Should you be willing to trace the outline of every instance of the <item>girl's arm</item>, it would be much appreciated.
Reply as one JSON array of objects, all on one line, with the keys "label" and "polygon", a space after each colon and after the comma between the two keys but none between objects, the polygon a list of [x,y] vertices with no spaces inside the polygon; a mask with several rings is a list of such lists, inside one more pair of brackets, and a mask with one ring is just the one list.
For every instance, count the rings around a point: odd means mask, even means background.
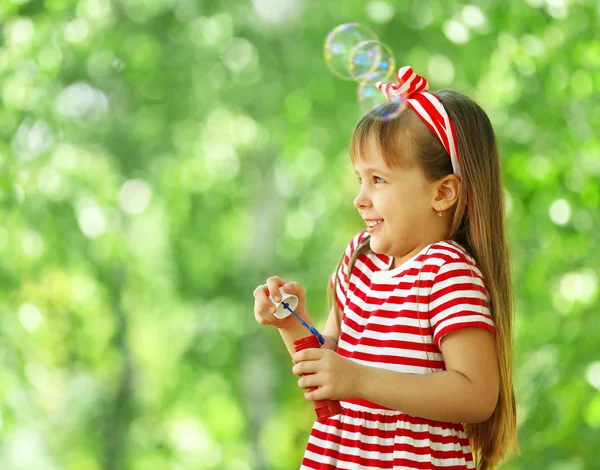
[{"label": "girl's arm", "polygon": [[317,349],[307,349],[294,354],[295,365],[292,372],[301,377],[298,383],[301,388],[319,387],[305,394],[307,399],[312,400],[361,398],[410,415],[437,421],[460,423],[473,423],[486,421],[495,409],[499,392],[499,375],[493,336],[482,328],[463,328],[449,333],[443,337],[440,346],[446,367],[445,371],[426,374],[409,374],[363,365],[329,350]]},{"label": "girl's arm", "polygon": [[458,423],[474,423],[486,421],[495,409],[499,392],[499,373],[493,336],[486,330],[478,328],[465,328],[451,332],[442,339],[440,347],[446,366],[445,371],[428,374],[408,374],[372,367],[360,366],[360,377],[356,383],[359,397],[395,410],[399,410],[407,414],[439,421]]}]

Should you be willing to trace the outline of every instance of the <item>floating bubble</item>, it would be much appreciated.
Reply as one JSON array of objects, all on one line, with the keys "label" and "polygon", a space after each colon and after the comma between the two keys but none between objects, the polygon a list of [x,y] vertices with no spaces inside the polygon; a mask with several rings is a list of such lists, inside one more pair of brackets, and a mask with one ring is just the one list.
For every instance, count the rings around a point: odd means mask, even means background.
[{"label": "floating bubble", "polygon": [[375,40],[370,40],[359,43],[348,53],[348,69],[353,79],[359,81],[365,76],[374,71],[378,66],[380,62],[382,53],[382,48],[379,42]]},{"label": "floating bubble", "polygon": [[376,87],[373,83],[367,82],[362,82],[358,88],[358,99],[362,112],[367,113],[377,106],[376,117],[380,120],[390,120],[399,116],[406,107],[406,102],[399,97],[401,96],[392,96],[391,101],[388,100],[383,92]]},{"label": "floating bubble", "polygon": [[389,47],[375,40],[370,40],[359,43],[350,53],[348,60],[348,67],[353,78],[360,82],[371,82],[384,81],[390,77],[394,72],[395,62],[393,55]]},{"label": "floating bubble", "polygon": [[326,39],[324,49],[325,61],[333,73],[337,76],[343,79],[352,80],[356,79],[350,69],[350,59],[352,50],[356,48],[359,44],[369,41],[378,41],[378,37],[369,29],[357,23],[349,23],[338,26],[330,32]]}]

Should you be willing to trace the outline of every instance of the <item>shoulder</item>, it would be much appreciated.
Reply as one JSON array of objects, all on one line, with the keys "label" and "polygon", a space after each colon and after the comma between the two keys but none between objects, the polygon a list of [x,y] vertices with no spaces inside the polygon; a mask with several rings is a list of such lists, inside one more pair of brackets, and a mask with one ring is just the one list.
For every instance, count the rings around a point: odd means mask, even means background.
[{"label": "shoulder", "polygon": [[483,288],[486,284],[482,273],[477,265],[476,261],[466,249],[455,241],[449,240],[444,240],[433,244],[428,252],[424,261],[424,265],[429,265],[429,270],[434,276],[434,283],[446,281],[451,278],[462,277],[467,277],[471,278],[478,284],[480,284]]},{"label": "shoulder", "polygon": [[467,262],[474,265],[476,264],[474,259],[464,247],[458,243],[452,240],[443,240],[432,244],[428,252],[428,257],[438,259],[447,262],[454,262],[458,261]]},{"label": "shoulder", "polygon": [[444,240],[431,245],[424,258],[424,265],[430,265],[431,271],[435,272],[466,268],[472,269],[478,276],[481,276],[481,272],[478,267],[476,261],[464,247],[456,242],[451,240]]}]

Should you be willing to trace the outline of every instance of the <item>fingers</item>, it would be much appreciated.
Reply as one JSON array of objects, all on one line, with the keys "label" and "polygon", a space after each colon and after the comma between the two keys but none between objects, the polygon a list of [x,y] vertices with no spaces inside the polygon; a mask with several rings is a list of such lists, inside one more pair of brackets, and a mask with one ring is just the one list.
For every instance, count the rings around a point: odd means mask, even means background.
[{"label": "fingers", "polygon": [[298,363],[293,366],[292,371],[295,375],[301,376],[307,374],[312,374],[316,372],[318,368],[316,362],[317,361],[304,361]]},{"label": "fingers", "polygon": [[267,279],[267,285],[270,297],[276,302],[281,302],[281,294],[279,289],[286,283],[281,277],[273,276]]},{"label": "fingers", "polygon": [[273,304],[267,296],[268,288],[266,284],[258,286],[253,293],[255,299],[254,312],[256,320],[263,325],[272,325],[277,319],[273,315],[275,308]]},{"label": "fingers", "polygon": [[274,276],[267,279],[267,283],[259,286],[254,290],[253,294],[255,298],[254,314],[257,321],[262,325],[275,325],[279,320],[273,315],[275,312],[275,306],[271,300],[272,299],[278,302],[281,300],[281,295],[278,289],[286,283],[281,277]]},{"label": "fingers", "polygon": [[317,387],[322,384],[322,380],[320,378],[318,374],[310,374],[312,375],[308,375],[301,377],[298,381],[298,385],[300,388],[307,389]]},{"label": "fingers", "polygon": [[314,390],[310,391],[307,391],[304,395],[305,399],[309,400],[310,401],[319,401],[323,400],[330,399],[326,389],[322,388],[324,387],[319,387]]},{"label": "fingers", "polygon": [[303,286],[298,282],[292,282],[288,283],[283,279],[277,276],[272,276],[267,279],[265,284],[260,285],[254,290],[253,295],[255,298],[254,312],[257,322],[263,325],[271,325],[280,328],[286,328],[290,323],[289,317],[284,315],[280,319],[274,316],[276,307],[275,303],[279,304],[282,300],[282,295],[289,297],[287,294],[296,296],[298,300],[292,307],[300,316],[308,316],[304,309],[306,299],[306,295]]},{"label": "fingers", "polygon": [[293,282],[289,282],[284,285],[284,291],[290,294],[292,294],[296,296],[302,302],[304,301],[305,297],[305,293],[304,289],[300,283],[296,281],[291,281]]},{"label": "fingers", "polygon": [[303,389],[305,389],[304,397],[308,400],[312,401],[316,401],[330,399],[334,399],[333,392],[330,387],[323,384],[323,379],[317,374],[303,376],[298,382],[298,386]]},{"label": "fingers", "polygon": [[314,361],[320,359],[328,354],[329,350],[325,349],[317,348],[309,348],[295,353],[292,357],[292,361],[297,364],[303,361]]}]

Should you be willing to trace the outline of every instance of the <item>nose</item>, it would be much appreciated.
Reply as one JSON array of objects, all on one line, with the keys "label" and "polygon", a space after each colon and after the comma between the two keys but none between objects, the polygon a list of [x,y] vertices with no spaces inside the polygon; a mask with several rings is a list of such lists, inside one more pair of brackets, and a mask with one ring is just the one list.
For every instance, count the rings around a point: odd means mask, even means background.
[{"label": "nose", "polygon": [[368,207],[372,204],[371,203],[370,199],[366,193],[364,187],[361,187],[361,189],[356,197],[355,196],[354,203],[355,207],[360,210]]}]

